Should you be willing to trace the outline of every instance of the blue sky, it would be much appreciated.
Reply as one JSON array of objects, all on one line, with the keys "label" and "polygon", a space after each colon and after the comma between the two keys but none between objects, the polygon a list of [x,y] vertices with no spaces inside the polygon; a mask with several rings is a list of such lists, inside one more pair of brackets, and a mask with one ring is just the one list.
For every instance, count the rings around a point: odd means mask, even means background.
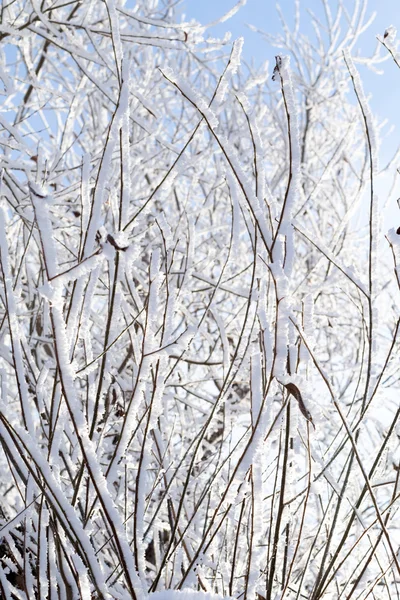
[{"label": "blue sky", "polygon": [[[273,62],[275,52],[260,35],[250,30],[246,24],[251,24],[264,31],[271,33],[281,32],[281,26],[275,2],[270,0],[247,0],[247,4],[231,19],[208,31],[212,35],[222,35],[227,31],[231,31],[233,40],[241,35],[245,38],[244,55],[247,60],[253,59],[257,63],[268,60]],[[391,59],[380,65],[385,74],[379,75],[361,66],[360,71],[366,93],[370,98],[370,105],[373,112],[380,120],[386,119],[397,128],[386,141],[387,151],[383,147],[385,158],[400,144],[400,121],[399,117],[400,91],[400,72]],[[371,54],[376,46],[376,34],[383,34],[386,28],[392,24],[398,29],[400,36],[400,0],[369,0],[366,16],[376,12],[375,20],[370,27],[362,36],[360,49],[365,53]],[[194,18],[203,23],[211,22],[225,13],[235,4],[237,0],[184,0],[181,6],[187,20]],[[302,12],[301,28],[304,33],[312,33],[307,11],[308,10],[320,15],[322,10],[322,0],[300,0]],[[294,0],[283,0],[280,4],[283,13],[289,24],[293,24]],[[344,0],[344,4],[349,11],[353,5],[353,0]],[[336,5],[336,0],[329,0],[333,10]]]}]

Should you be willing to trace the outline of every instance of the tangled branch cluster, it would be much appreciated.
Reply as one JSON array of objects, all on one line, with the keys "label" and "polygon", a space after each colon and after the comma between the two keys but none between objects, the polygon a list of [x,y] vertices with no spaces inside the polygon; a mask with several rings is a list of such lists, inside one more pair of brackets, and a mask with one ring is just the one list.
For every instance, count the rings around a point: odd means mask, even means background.
[{"label": "tangled branch cluster", "polygon": [[[325,24],[313,16],[317,39],[311,41],[301,33],[298,2],[293,30],[284,22],[284,35],[269,41],[283,49],[272,64],[253,69],[241,59],[243,40],[213,39],[197,22],[180,22],[172,0],[138,0],[131,9],[123,0],[54,2],[49,0],[10,0],[0,8],[0,79],[3,107],[0,119],[1,206],[0,215],[0,596],[6,600],[61,599],[73,600],[138,599],[167,590],[164,595],[230,596],[239,599],[310,599],[396,597],[399,593],[398,523],[399,467],[396,451],[399,410],[396,398],[398,345],[397,269],[386,268],[381,253],[380,207],[376,192],[379,126],[372,118],[351,53],[366,26],[366,5],[324,1]],[[378,42],[389,51],[360,61],[374,68],[388,56],[398,58],[393,29]],[[396,264],[399,256],[399,236],[392,230],[387,237]]]}]

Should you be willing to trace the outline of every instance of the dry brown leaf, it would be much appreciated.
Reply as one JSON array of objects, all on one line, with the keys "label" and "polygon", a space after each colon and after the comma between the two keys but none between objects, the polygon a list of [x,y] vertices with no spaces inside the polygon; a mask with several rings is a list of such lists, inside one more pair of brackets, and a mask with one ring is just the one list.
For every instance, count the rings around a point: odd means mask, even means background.
[{"label": "dry brown leaf", "polygon": [[297,400],[300,410],[303,415],[312,425],[315,428],[311,414],[305,405],[300,391],[296,385],[292,383],[283,384],[289,393]]}]

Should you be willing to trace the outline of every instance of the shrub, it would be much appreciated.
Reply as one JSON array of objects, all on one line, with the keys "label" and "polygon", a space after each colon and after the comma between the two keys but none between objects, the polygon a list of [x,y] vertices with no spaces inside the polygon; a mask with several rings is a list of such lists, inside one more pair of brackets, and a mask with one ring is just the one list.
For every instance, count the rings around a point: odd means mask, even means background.
[{"label": "shrub", "polygon": [[[365,27],[366,3],[355,2],[350,16],[341,2],[326,7],[325,24],[315,21],[316,39],[305,38],[297,24],[271,41],[282,49],[272,64],[255,69],[241,63],[242,40],[212,39],[198,22],[181,22],[172,1],[143,0],[128,9],[122,1],[60,3],[14,0],[1,8],[2,79],[0,257],[1,507],[0,586],[2,599],[136,599],[168,589],[165,598],[182,596],[295,599],[397,597],[399,577],[397,510],[400,465],[396,453],[398,326],[395,298],[398,273],[384,258],[377,187],[379,126],[372,117],[351,52]],[[396,60],[395,32],[392,27],[380,41]],[[400,244],[394,229],[387,237],[396,264]],[[373,68],[383,59],[379,53],[362,61]]]}]

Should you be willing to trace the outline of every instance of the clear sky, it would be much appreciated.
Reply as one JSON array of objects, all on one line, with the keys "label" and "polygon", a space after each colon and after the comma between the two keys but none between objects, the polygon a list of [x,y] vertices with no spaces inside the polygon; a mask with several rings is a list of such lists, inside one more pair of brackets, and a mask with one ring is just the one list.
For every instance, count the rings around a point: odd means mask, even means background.
[{"label": "clear sky", "polygon": [[[275,2],[271,0],[249,0],[234,17],[210,30],[208,34],[221,36],[227,31],[231,31],[233,40],[241,35],[245,38],[244,55],[247,60],[253,60],[257,63],[267,60],[274,62],[274,50],[260,35],[248,29],[247,24],[251,24],[264,31],[271,33],[281,32],[282,30]],[[387,141],[387,155],[400,144],[400,119],[399,115],[400,93],[400,72],[391,59],[381,65],[384,75],[379,75],[360,66],[360,71],[366,93],[370,96],[370,103],[373,113],[381,119],[386,119],[397,128]],[[394,25],[400,33],[400,0],[369,0],[366,16],[376,13],[374,21],[370,27],[362,36],[360,51],[371,54],[375,48],[377,34],[383,34],[388,25]],[[181,7],[188,21],[193,17],[203,23],[211,22],[225,13],[235,4],[237,0],[183,0]],[[308,11],[318,15],[322,15],[322,0],[300,0],[301,12],[301,30],[312,35],[312,31]],[[294,0],[281,0],[280,7],[289,24],[293,24]],[[344,0],[343,4],[350,12],[355,0]],[[329,0],[333,10],[337,4],[337,0]]]}]

